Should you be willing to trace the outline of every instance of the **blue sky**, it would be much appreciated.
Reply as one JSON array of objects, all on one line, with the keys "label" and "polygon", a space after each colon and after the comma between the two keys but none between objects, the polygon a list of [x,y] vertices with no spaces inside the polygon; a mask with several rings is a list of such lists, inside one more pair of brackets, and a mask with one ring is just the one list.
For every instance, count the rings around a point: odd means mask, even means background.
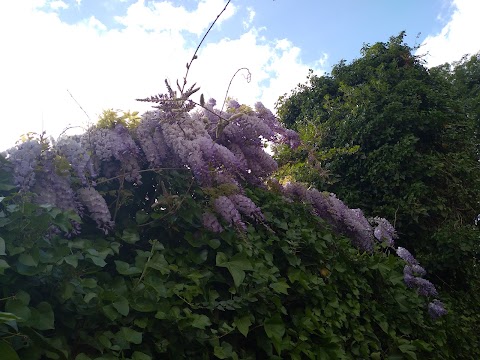
[{"label": "blue sky", "polygon": [[[166,77],[172,82],[184,76],[186,64],[209,25],[225,5],[227,0],[2,0],[0,7],[0,45],[2,52],[0,59],[0,95],[5,105],[2,110],[7,126],[0,138],[0,150],[13,145],[19,135],[28,131],[40,132],[45,129],[49,135],[58,136],[66,127],[76,127],[66,133],[80,131],[98,118],[102,110],[107,108],[146,111],[149,105],[137,103],[134,99],[165,91],[163,81]],[[419,53],[430,53],[427,58],[429,67],[456,60],[466,53],[477,53],[480,49],[480,23],[476,17],[480,12],[480,0],[462,0],[233,0],[222,15],[202,47],[189,75],[190,83],[197,82],[205,96],[222,100],[231,77],[240,67],[249,67],[252,79],[248,84],[243,76],[247,73],[243,70],[232,83],[230,95],[247,104],[261,101],[272,109],[279,96],[289,92],[299,83],[304,82],[309,68],[321,75],[342,59],[349,61],[360,56],[362,44],[383,41],[405,29],[409,45],[422,44]],[[88,118],[76,102],[87,112]]]}]

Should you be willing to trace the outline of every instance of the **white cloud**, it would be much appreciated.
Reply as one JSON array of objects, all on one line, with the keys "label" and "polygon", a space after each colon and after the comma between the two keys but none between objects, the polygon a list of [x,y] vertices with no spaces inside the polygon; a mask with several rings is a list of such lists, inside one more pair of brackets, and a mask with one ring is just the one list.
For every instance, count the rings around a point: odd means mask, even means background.
[{"label": "white cloud", "polygon": [[453,13],[449,21],[443,28],[439,34],[428,36],[423,42],[417,53],[422,54],[428,53],[426,59],[429,67],[440,65],[445,63],[459,60],[464,55],[468,53],[473,54],[480,51],[480,22],[478,18],[480,11],[480,1],[474,0],[453,0],[451,4],[454,9]]},{"label": "white cloud", "polygon": [[248,17],[247,19],[243,21],[243,25],[244,29],[248,29],[251,25],[253,21],[256,14],[253,8],[248,7],[247,9],[248,13]]},{"label": "white cloud", "polygon": [[[165,92],[164,79],[168,78],[171,84],[185,75],[185,63],[192,57],[196,45],[186,41],[181,32],[188,27],[196,32],[204,32],[226,3],[220,0],[205,0],[200,2],[198,8],[190,12],[182,8],[175,8],[169,3],[158,3],[153,9],[139,1],[131,6],[127,15],[123,18],[126,28],[119,30],[109,29],[95,17],[86,18],[73,25],[61,21],[58,14],[39,10],[46,4],[40,0],[29,1],[8,0],[0,2],[0,33],[11,35],[0,37],[0,98],[2,102],[2,133],[0,137],[0,151],[13,145],[21,133],[46,131],[56,137],[68,126],[87,126],[88,119],[69,94],[69,91],[94,121],[107,108],[144,111],[150,108],[151,104],[138,102],[134,99]],[[267,41],[260,30],[252,28],[237,39],[225,38],[218,42],[204,44],[192,66],[189,76],[189,84],[197,82],[206,98],[213,97],[221,104],[230,79],[238,68],[249,67],[253,80],[247,84],[240,72],[233,82],[229,93],[240,101],[251,105],[260,99],[271,109],[278,97],[291,89],[306,76],[309,67],[300,61],[300,50],[287,40]],[[140,26],[141,16],[145,16],[146,26]],[[177,22],[161,23],[176,16]],[[233,7],[223,21],[233,16]],[[312,64],[321,69],[322,63]],[[179,21],[184,17],[187,21]]]},{"label": "white cloud", "polygon": [[[201,0],[198,5],[197,9],[193,12],[189,12],[183,7],[177,7],[168,1],[156,2],[152,2],[145,4],[145,0],[139,0],[129,7],[126,16],[117,16],[115,19],[120,23],[128,27],[137,27],[149,31],[180,31],[185,30],[195,34],[200,35],[205,31],[219,12],[225,5],[225,0]],[[234,5],[230,4],[216,23],[218,25],[233,16],[236,9]]]},{"label": "white cloud", "polygon": [[59,0],[57,0],[49,3],[50,8],[54,10],[63,9],[68,9],[69,5],[64,2]]}]

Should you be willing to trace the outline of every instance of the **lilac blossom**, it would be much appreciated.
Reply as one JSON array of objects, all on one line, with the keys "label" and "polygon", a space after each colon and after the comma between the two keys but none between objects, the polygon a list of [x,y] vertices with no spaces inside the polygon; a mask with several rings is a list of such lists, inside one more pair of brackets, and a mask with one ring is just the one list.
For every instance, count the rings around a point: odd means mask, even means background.
[{"label": "lilac blossom", "polygon": [[226,196],[221,196],[216,198],[213,203],[215,211],[229,224],[232,224],[238,227],[239,229],[244,230],[246,229],[246,225],[242,222],[240,213],[236,208],[234,203]]},{"label": "lilac blossom", "polygon": [[310,203],[314,210],[314,213],[318,216],[322,218],[326,218],[328,215],[328,210],[329,204],[325,194],[313,188],[314,189],[309,189],[306,193],[305,197],[308,202]]},{"label": "lilac blossom", "polygon": [[34,202],[38,204],[49,204],[64,210],[73,210],[79,214],[80,205],[76,201],[74,192],[71,187],[71,177],[69,171],[62,171],[58,169],[55,163],[55,154],[49,151],[39,164],[43,170],[37,174],[37,179],[33,191],[36,195]]},{"label": "lilac blossom", "polygon": [[284,185],[283,189],[283,193],[287,196],[293,198],[297,200],[304,200],[307,196],[307,191],[306,187],[302,184],[297,182],[288,182]]},{"label": "lilac blossom", "polygon": [[394,240],[397,236],[394,228],[388,220],[379,217],[375,217],[372,221],[376,225],[374,231],[374,235],[377,240],[381,242],[385,242],[389,246],[394,246]]},{"label": "lilac blossom", "polygon": [[86,207],[90,214],[92,218],[97,224],[98,228],[102,230],[106,233],[113,228],[114,224],[111,218],[111,215],[105,200],[98,192],[97,190],[92,187],[88,187],[86,188],[82,188],[77,191],[78,197],[82,204]]},{"label": "lilac blossom", "polygon": [[412,254],[406,249],[402,247],[398,247],[396,251],[397,255],[409,264],[412,265],[419,265],[418,261],[414,258]]},{"label": "lilac blossom", "polygon": [[14,165],[14,173],[13,175],[15,184],[20,187],[20,190],[25,192],[30,190],[30,188],[35,184],[35,170],[42,152],[42,144],[36,140],[30,140],[20,144],[13,148],[7,150],[8,156],[8,160]]},{"label": "lilac blossom", "polygon": [[228,108],[232,109],[236,109],[235,110],[240,108],[240,105],[237,100],[231,99],[228,104]]},{"label": "lilac blossom", "polygon": [[424,296],[437,296],[438,294],[436,289],[434,285],[428,280],[420,277],[416,277],[415,279],[415,283],[417,290],[418,294]]},{"label": "lilac blossom", "polygon": [[422,276],[426,275],[426,271],[422,266],[418,265],[405,265],[404,270],[404,274],[408,274],[414,276],[412,275],[418,276]]},{"label": "lilac blossom", "polygon": [[229,195],[228,197],[234,204],[237,210],[241,213],[249,217],[259,220],[264,220],[264,216],[259,207],[249,198],[243,195],[239,194]]},{"label": "lilac blossom", "polygon": [[436,299],[434,300],[428,304],[428,311],[431,318],[435,320],[447,314],[447,310],[445,309],[444,304],[440,301]]},{"label": "lilac blossom", "polygon": [[87,175],[90,175],[91,177],[95,177],[95,173],[92,160],[86,149],[73,137],[64,137],[58,141],[55,145],[55,149],[62,155],[67,159],[75,173],[82,183],[83,185],[87,185]]},{"label": "lilac blossom", "polygon": [[213,213],[209,212],[205,212],[202,216],[202,222],[204,227],[209,230],[216,233],[222,232],[224,230],[217,218]]},{"label": "lilac blossom", "polygon": [[128,130],[122,124],[117,124],[114,129],[96,128],[90,129],[83,137],[82,141],[83,145],[93,151],[99,162],[108,162],[116,159],[121,164],[121,169],[124,174],[127,181],[132,182],[141,183],[140,166],[138,162],[140,153],[138,147],[131,136]]},{"label": "lilac blossom", "polygon": [[148,162],[152,165],[156,167],[160,166],[164,163],[168,153],[168,148],[166,144],[164,136],[158,120],[158,112],[148,112],[143,115],[142,120],[135,129],[135,133],[141,148]]}]

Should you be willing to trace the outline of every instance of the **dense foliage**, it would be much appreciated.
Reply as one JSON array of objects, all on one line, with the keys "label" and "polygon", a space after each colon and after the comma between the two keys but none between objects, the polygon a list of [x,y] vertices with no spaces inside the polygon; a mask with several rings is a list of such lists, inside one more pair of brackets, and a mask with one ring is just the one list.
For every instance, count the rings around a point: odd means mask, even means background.
[{"label": "dense foliage", "polygon": [[196,89],[181,90],[178,96],[167,84],[169,93],[144,99],[157,103],[157,110],[143,115],[104,113],[100,122],[85,133],[51,142],[42,137],[32,137],[12,148],[1,159],[0,277],[2,284],[0,346],[12,359],[94,359],[215,358],[224,359],[283,358],[418,358],[434,352],[445,359],[453,353],[441,327],[446,312],[433,284],[425,278],[426,272],[405,248],[395,248],[395,231],[388,221],[379,217],[367,220],[359,209],[351,209],[335,196],[293,183],[283,186],[270,177],[278,165],[263,149],[265,140],[299,147],[297,133],[283,128],[271,112],[258,103],[254,111],[231,100],[225,112],[215,109],[213,100],[203,104],[201,111],[192,112],[193,104],[188,98]]},{"label": "dense foliage", "polygon": [[394,224],[399,234],[399,243],[412,251],[432,273],[441,288],[442,295],[451,298],[458,322],[449,324],[448,336],[457,339],[462,349],[469,343],[479,344],[478,333],[480,318],[472,309],[480,307],[478,292],[480,281],[478,267],[479,235],[473,221],[479,212],[480,169],[478,159],[478,114],[480,95],[478,82],[479,66],[478,56],[466,57],[460,62],[431,69],[426,68],[421,57],[413,55],[413,49],[403,42],[405,33],[401,34],[388,42],[363,46],[362,57],[349,64],[343,61],[334,67],[331,74],[319,77],[310,73],[308,83],[299,87],[279,101],[278,112],[282,122],[300,133],[303,145],[293,151],[282,147],[277,147],[277,158],[280,163],[280,175],[286,178],[311,184],[322,190],[334,192],[351,207],[360,207],[369,216],[383,215]]}]

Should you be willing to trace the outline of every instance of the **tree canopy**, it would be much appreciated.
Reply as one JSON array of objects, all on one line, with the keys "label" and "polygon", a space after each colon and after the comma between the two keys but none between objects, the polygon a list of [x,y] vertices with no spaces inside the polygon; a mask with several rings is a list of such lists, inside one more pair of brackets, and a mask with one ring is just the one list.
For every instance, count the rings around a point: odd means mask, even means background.
[{"label": "tree canopy", "polygon": [[279,100],[278,111],[281,121],[287,126],[300,132],[303,145],[294,151],[277,146],[276,156],[280,164],[279,174],[287,179],[305,182],[322,190],[335,193],[351,207],[361,207],[368,216],[382,215],[393,223],[399,234],[399,242],[413,251],[441,282],[442,290],[462,301],[469,298],[466,307],[478,307],[478,273],[479,237],[473,221],[479,211],[480,170],[478,153],[479,59],[478,55],[464,58],[459,62],[431,69],[427,68],[421,57],[413,54],[414,50],[404,42],[404,32],[386,42],[363,46],[361,57],[348,64],[343,61],[336,65],[330,75],[318,76],[310,74],[307,82]]}]

